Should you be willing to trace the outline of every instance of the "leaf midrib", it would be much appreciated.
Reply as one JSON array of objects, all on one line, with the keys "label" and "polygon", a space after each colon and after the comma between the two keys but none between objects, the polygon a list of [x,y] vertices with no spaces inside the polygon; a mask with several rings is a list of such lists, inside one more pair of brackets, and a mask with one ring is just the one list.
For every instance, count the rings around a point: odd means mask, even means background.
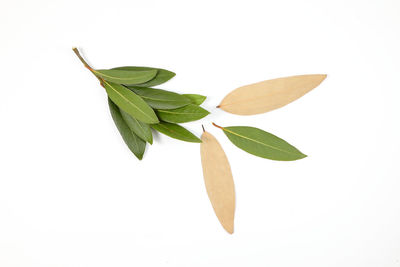
[{"label": "leaf midrib", "polygon": [[138,125],[140,129],[142,134],[144,135],[142,136],[146,136],[144,129],[141,124],[140,121],[133,117],[132,118],[137,122],[137,126]]},{"label": "leaf midrib", "polygon": [[261,96],[252,98],[248,98],[240,100],[241,101],[237,101],[221,104],[218,106],[222,107],[236,104],[240,104],[247,103],[260,101],[259,99],[266,96],[262,95]]},{"label": "leaf midrib", "polygon": [[[152,72],[150,71],[135,71],[138,72],[142,72],[142,74],[143,75],[141,77],[137,78],[120,78],[113,76],[107,75],[98,71],[94,70],[92,71],[108,78],[110,78],[118,80],[133,80],[131,79],[135,80],[136,79],[136,80],[140,78],[144,78],[142,77],[143,76],[145,76],[145,74],[143,74],[143,72]],[[131,71],[127,71],[125,72],[129,72]],[[122,69],[121,71],[123,71]]]},{"label": "leaf midrib", "polygon": [[181,112],[182,113],[177,112],[173,112],[164,110],[157,110],[160,112],[175,114],[183,115],[181,114],[190,115],[195,115],[205,113],[203,112],[189,113],[190,112],[185,113]]},{"label": "leaf midrib", "polygon": [[232,134],[243,138],[254,142],[265,146],[271,148],[288,154],[297,155],[296,153],[289,152],[278,148],[261,142],[257,140],[247,137],[231,131],[225,128],[223,128],[223,130]]},{"label": "leaf midrib", "polygon": [[153,100],[161,102],[183,102],[183,100],[168,100],[153,98],[146,96],[145,96],[138,94],[143,98]]},{"label": "leaf midrib", "polygon": [[114,90],[114,92],[115,92],[123,98],[127,103],[131,105],[152,121],[154,121],[154,119],[153,118],[149,116],[144,112],[137,106],[133,103],[127,98],[117,90],[109,83],[106,81],[103,82],[109,85],[108,86]]}]

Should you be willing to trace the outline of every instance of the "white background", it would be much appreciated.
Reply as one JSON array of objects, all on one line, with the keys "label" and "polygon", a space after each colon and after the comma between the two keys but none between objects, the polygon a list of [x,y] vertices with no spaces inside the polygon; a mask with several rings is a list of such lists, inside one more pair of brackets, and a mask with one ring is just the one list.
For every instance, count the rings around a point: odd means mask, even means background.
[{"label": "white background", "polygon": [[[0,266],[119,266],[308,266],[391,267],[400,266],[400,173],[399,169],[400,131],[399,123],[400,105],[400,4],[399,0],[353,1],[134,1],[9,1],[2,0],[0,7],[0,74]],[[203,182],[198,144],[185,143],[159,135],[140,163],[127,149],[111,119],[104,90],[73,54],[72,46],[78,46],[94,68],[106,68],[127,65],[163,67],[175,71],[178,76],[160,88],[186,93],[199,93],[209,96],[204,106],[213,113],[201,123],[218,138],[225,150],[232,166],[237,196],[235,234],[229,236],[219,224],[207,197]],[[281,109],[265,114],[248,117],[236,116],[214,109],[223,97],[236,87],[263,80],[292,75],[325,73],[329,76],[320,86],[299,100]],[[310,156],[295,162],[275,162],[252,156],[234,147],[218,129],[210,125],[211,120],[223,126],[238,125],[256,126],[278,135]],[[198,135],[202,134],[200,122],[185,125]]]}]

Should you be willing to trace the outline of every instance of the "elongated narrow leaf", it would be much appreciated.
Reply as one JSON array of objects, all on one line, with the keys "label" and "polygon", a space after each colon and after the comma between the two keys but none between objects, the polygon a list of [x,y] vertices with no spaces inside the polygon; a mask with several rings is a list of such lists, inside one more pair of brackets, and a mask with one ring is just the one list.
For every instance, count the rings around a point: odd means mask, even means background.
[{"label": "elongated narrow leaf", "polygon": [[127,113],[121,109],[120,108],[121,114],[130,129],[138,136],[145,141],[151,144],[153,143],[153,139],[151,129],[149,125],[138,120]]},{"label": "elongated narrow leaf", "polygon": [[133,154],[140,160],[143,158],[143,155],[145,151],[146,143],[134,133],[130,129],[127,124],[123,118],[117,105],[114,104],[110,98],[108,99],[109,107],[110,111],[113,119],[124,141]]},{"label": "elongated narrow leaf", "polygon": [[132,86],[127,87],[138,95],[149,104],[152,108],[159,109],[174,109],[185,106],[191,103],[190,99],[187,98],[179,94],[172,92],[160,89]]},{"label": "elongated narrow leaf", "polygon": [[206,96],[201,95],[197,94],[184,94],[182,95],[190,99],[192,103],[196,105],[200,105],[206,100]]},{"label": "elongated narrow leaf", "polygon": [[156,76],[152,79],[144,83],[138,84],[137,86],[147,87],[151,87],[165,83],[176,75],[175,73],[164,69],[147,67],[126,66],[123,67],[113,68],[119,70],[140,71],[153,70],[157,70],[157,72]]},{"label": "elongated narrow leaf", "polygon": [[152,124],[151,127],[155,130],[168,136],[176,139],[188,142],[192,142],[199,143],[201,142],[201,140],[189,131],[183,127],[179,125],[171,123],[161,121],[159,124]]},{"label": "elongated narrow leaf", "polygon": [[103,85],[108,95],[113,102],[120,108],[126,112],[133,117],[143,122],[151,124],[154,123],[158,123],[158,119],[152,108],[142,99],[130,90],[127,88],[121,85],[105,81]]},{"label": "elongated narrow leaf", "polygon": [[176,123],[181,123],[193,121],[198,120],[208,115],[209,113],[208,111],[198,106],[193,104],[188,105],[180,108],[167,110],[157,110],[156,112],[158,117],[162,120],[167,122]]},{"label": "elongated narrow leaf", "polygon": [[242,126],[222,127],[215,125],[217,127],[221,128],[224,132],[231,142],[239,148],[247,152],[256,156],[273,160],[285,161],[289,161],[301,159],[307,157],[293,146],[288,143],[282,139],[272,134],[257,128],[252,127]]},{"label": "elongated narrow leaf", "polygon": [[94,74],[99,77],[107,81],[119,84],[129,85],[133,85],[143,83],[148,81],[152,79],[156,76],[157,72],[157,70],[136,71],[120,70],[111,69],[109,70],[93,70]]},{"label": "elongated narrow leaf", "polygon": [[201,159],[205,184],[208,195],[214,210],[221,224],[228,233],[232,234],[234,227],[235,199],[235,192],[232,174],[229,162],[221,146],[215,137],[208,132],[204,132],[201,137],[202,142],[200,146],[201,148]]},{"label": "elongated narrow leaf", "polygon": [[218,107],[230,113],[241,115],[251,115],[263,113],[282,107],[290,103],[304,95],[319,85],[327,76],[318,74],[316,75],[303,75],[274,79],[244,86],[236,89],[227,95],[222,101]]}]

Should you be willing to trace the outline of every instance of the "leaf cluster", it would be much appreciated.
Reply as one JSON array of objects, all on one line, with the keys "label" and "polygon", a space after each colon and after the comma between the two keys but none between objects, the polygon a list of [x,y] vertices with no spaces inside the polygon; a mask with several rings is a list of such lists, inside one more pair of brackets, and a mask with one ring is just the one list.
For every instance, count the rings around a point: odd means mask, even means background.
[{"label": "leaf cluster", "polygon": [[74,51],[85,65],[98,79],[108,95],[108,103],[112,118],[125,143],[135,156],[140,160],[142,160],[147,144],[153,144],[153,137],[152,130],[157,131],[168,136],[182,141],[199,143],[201,140],[188,130],[179,124],[198,120],[203,118],[210,113],[200,106],[207,97],[197,94],[184,94],[184,95],[154,87],[162,84],[168,81],[175,76],[174,72],[160,68],[129,66],[120,67],[109,69],[94,69],[89,66],[79,54],[78,50],[74,48]]}]

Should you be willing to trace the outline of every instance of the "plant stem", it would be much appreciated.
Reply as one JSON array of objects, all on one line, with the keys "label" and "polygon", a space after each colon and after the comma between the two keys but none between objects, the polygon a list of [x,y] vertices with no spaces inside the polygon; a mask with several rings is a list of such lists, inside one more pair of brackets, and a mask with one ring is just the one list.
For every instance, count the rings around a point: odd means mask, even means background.
[{"label": "plant stem", "polygon": [[216,127],[221,129],[224,130],[224,128],[220,126],[215,124],[213,121],[212,124]]},{"label": "plant stem", "polygon": [[203,125],[202,126],[203,132],[205,132],[205,129]]},{"label": "plant stem", "polygon": [[83,58],[80,54],[77,48],[75,47],[72,49],[73,51],[84,65],[87,68],[91,71],[93,70],[89,65]]},{"label": "plant stem", "polygon": [[103,83],[104,81],[100,78],[97,76],[96,75],[94,71],[91,67],[83,58],[79,52],[79,50],[75,47],[72,49],[73,51],[77,56],[86,68],[90,70],[96,77],[100,82],[101,86],[105,87],[104,86]]}]

